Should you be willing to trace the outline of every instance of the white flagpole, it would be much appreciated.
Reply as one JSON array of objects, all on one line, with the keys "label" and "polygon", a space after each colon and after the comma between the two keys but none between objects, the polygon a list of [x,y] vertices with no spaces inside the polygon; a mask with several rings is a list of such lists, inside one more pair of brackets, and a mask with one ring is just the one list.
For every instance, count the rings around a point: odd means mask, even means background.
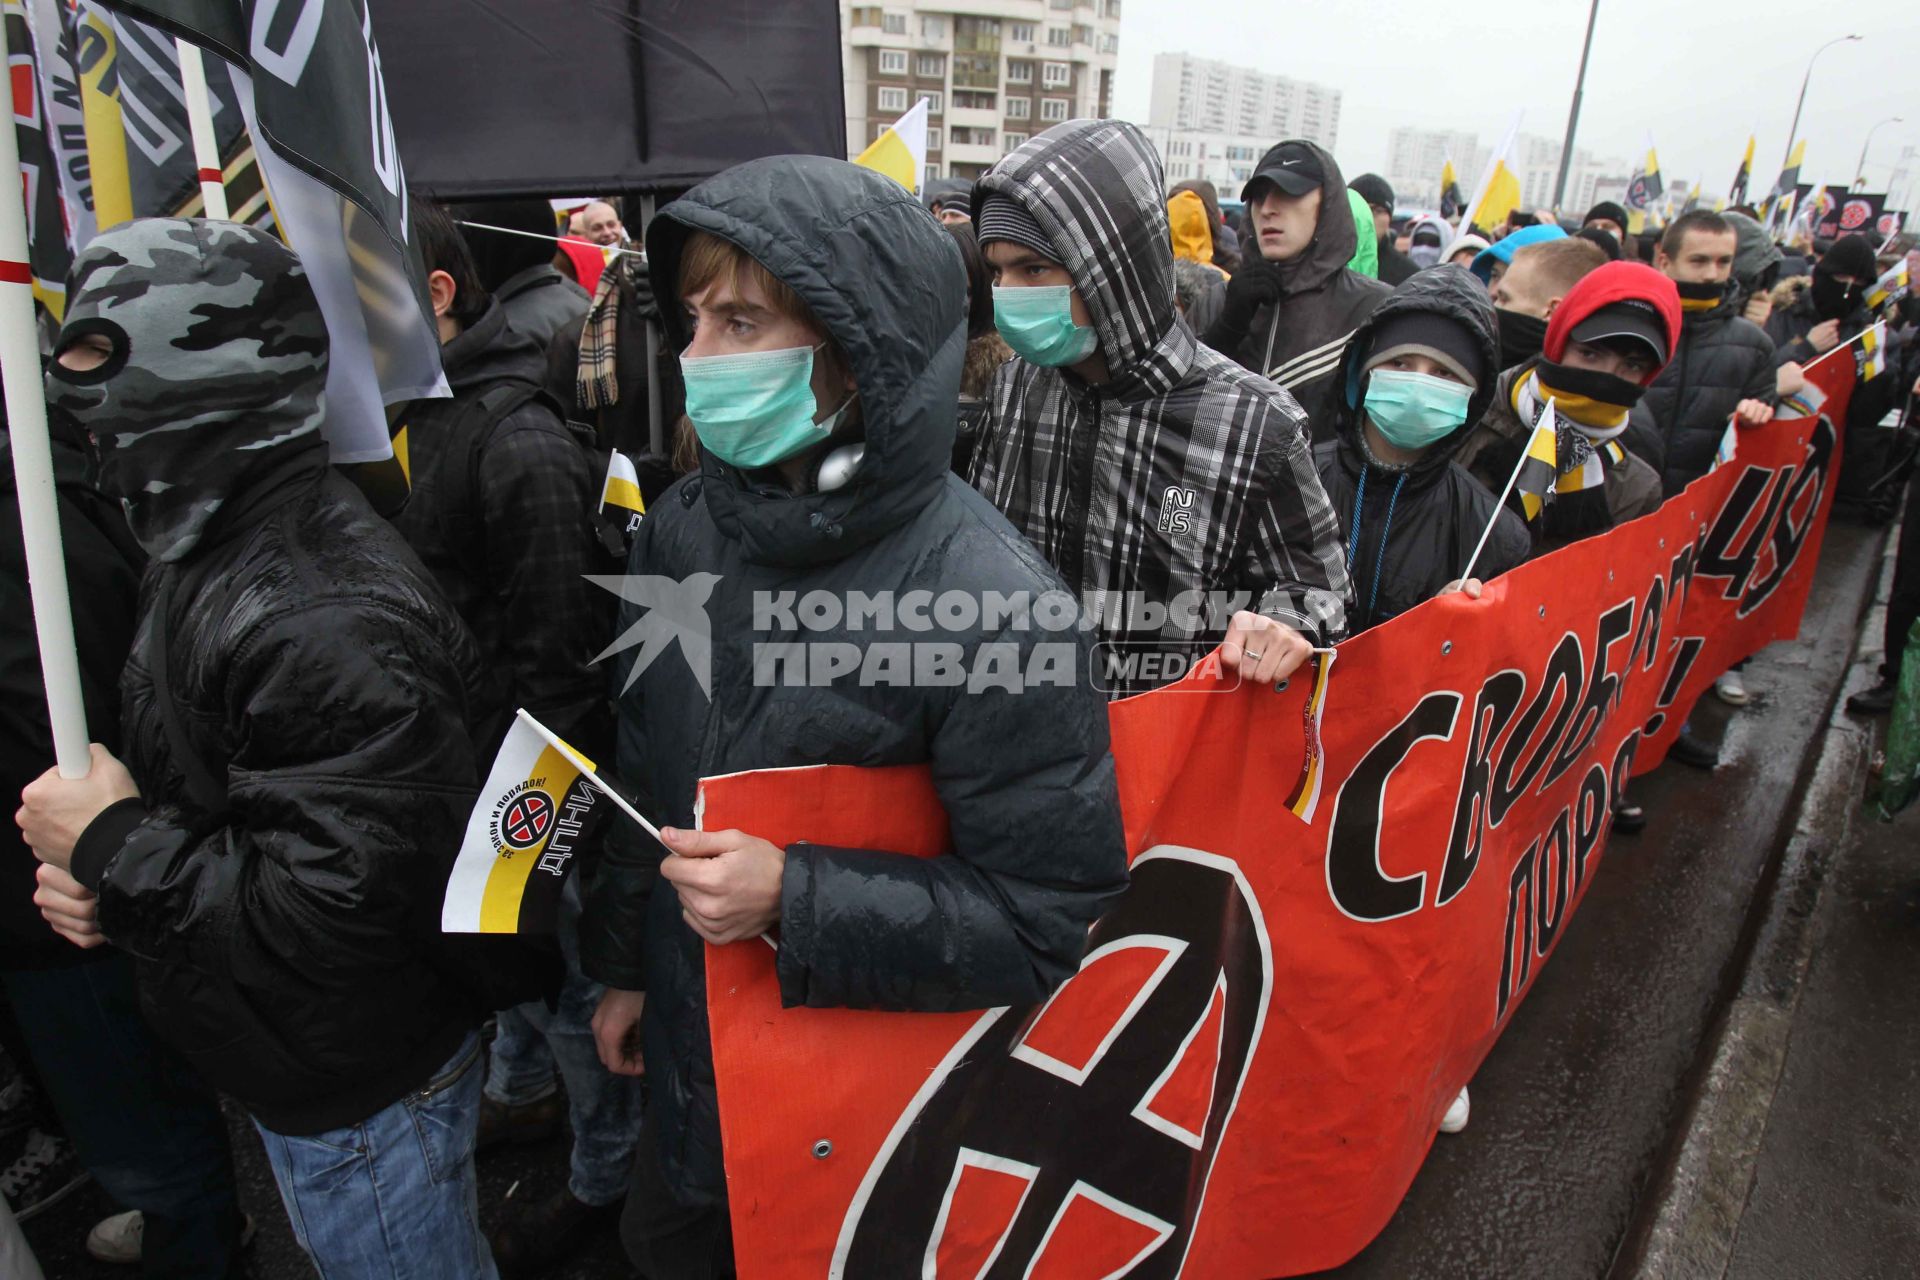
[{"label": "white flagpole", "polygon": [[[0,382],[3,386],[36,630],[58,771],[66,779],[87,776],[91,762],[57,505],[31,285],[32,280],[25,211],[17,184],[20,167],[16,134],[10,120],[0,131],[0,172],[14,188],[0,203]],[[0,22],[0,62],[7,54],[5,24]]]},{"label": "white flagpole", "polygon": [[1539,429],[1540,422],[1548,423],[1550,429],[1555,429],[1554,400],[1549,399],[1541,417],[1529,431],[1519,459],[1497,500],[1491,516],[1461,576],[1462,581],[1469,579],[1501,513],[1516,484],[1518,475],[1530,455],[1534,435]]},{"label": "white flagpole", "polygon": [[230,218],[217,139],[213,127],[209,94],[201,49],[184,39],[175,38],[193,149],[203,200],[204,217],[224,220]]}]

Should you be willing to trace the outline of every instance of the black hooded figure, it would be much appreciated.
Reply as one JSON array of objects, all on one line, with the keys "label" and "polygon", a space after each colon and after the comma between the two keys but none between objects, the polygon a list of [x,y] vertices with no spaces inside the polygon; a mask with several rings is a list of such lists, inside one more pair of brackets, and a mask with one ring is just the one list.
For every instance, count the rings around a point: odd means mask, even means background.
[{"label": "black hooded figure", "polygon": [[[647,231],[648,263],[672,342],[687,345],[679,269],[690,237],[700,232],[739,248],[795,294],[853,372],[863,452],[842,484],[799,492],[766,469],[742,470],[703,447],[700,467],[652,503],[632,546],[628,581],[672,581],[702,589],[708,644],[682,639],[649,662],[621,654],[617,770],[662,825],[693,828],[698,779],[745,770],[838,764],[927,764],[950,823],[952,854],[933,858],[811,844],[789,846],[780,871],[778,977],[787,1006],[949,1011],[1037,1003],[1077,969],[1092,920],[1126,882],[1126,859],[1104,699],[1086,678],[1089,638],[951,616],[903,633],[842,615],[833,625],[784,631],[759,611],[768,598],[892,598],[907,616],[911,593],[1038,596],[1063,589],[1058,577],[990,504],[949,471],[967,330],[967,281],[953,240],[898,183],[843,161],[783,155],[730,168],[660,211]],[[580,943],[585,971],[620,995],[645,991],[640,1036],[650,1091],[639,1173],[623,1232],[636,1259],[690,1232],[724,1248],[726,1188],[706,1001],[704,944],[661,871],[666,848],[630,824],[618,829],[588,890]],[[1016,689],[860,678],[877,650],[939,643],[968,667],[992,649],[1026,669],[1040,643],[1066,639],[1083,679]],[[865,653],[860,669],[823,682],[786,682],[764,658],[784,633],[794,650]],[[621,607],[622,633],[660,614],[631,602]]]},{"label": "black hooded figure", "polygon": [[[1316,464],[1345,539],[1355,607],[1350,615],[1355,632],[1384,622],[1430,598],[1462,576],[1468,559],[1490,520],[1499,520],[1475,568],[1474,578],[1487,582],[1528,559],[1532,540],[1523,522],[1453,458],[1495,398],[1499,349],[1493,309],[1483,286],[1464,268],[1443,264],[1420,272],[1396,289],[1355,332],[1340,371],[1342,394],[1332,420],[1333,438],[1315,445]],[[1395,334],[1424,327],[1407,322],[1428,316],[1454,327],[1468,352],[1477,353],[1479,378],[1469,401],[1465,423],[1432,445],[1411,466],[1392,467],[1373,456],[1363,432],[1367,363]]]}]

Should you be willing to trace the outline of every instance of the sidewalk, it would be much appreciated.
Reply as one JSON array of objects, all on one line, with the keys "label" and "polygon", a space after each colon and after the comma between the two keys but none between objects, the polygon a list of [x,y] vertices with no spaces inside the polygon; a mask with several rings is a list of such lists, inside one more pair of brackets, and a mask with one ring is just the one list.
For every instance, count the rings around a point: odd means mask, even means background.
[{"label": "sidewalk", "polygon": [[[1670,1162],[1653,1188],[1616,1272],[1639,1277],[1731,1278],[1911,1276],[1920,1248],[1920,986],[1914,982],[1920,939],[1920,810],[1881,824],[1863,804],[1869,762],[1886,721],[1850,717],[1835,705],[1812,784],[1801,799],[1794,833],[1735,996],[1711,1040],[1703,1085],[1691,1103]],[[1846,684],[1849,692],[1869,683],[1879,661],[1889,562]]]}]

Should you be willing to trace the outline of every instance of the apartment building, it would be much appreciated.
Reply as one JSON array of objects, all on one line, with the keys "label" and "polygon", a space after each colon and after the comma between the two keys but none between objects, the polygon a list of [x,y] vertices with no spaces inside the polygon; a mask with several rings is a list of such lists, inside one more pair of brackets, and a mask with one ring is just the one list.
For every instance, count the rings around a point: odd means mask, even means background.
[{"label": "apartment building", "polygon": [[1067,119],[1110,116],[1123,0],[907,0],[903,3],[842,5],[843,55],[849,154],[858,154],[920,98],[929,103],[927,177],[975,178],[1033,134]]},{"label": "apartment building", "polygon": [[[1386,177],[1394,187],[1398,203],[1405,208],[1438,209],[1440,194],[1440,177],[1446,160],[1451,157],[1463,199],[1471,199],[1491,154],[1492,144],[1484,144],[1476,133],[1403,127],[1390,131]],[[1516,136],[1509,165],[1521,182],[1523,206],[1531,210],[1551,206],[1563,146],[1561,139],[1523,133]],[[1576,147],[1562,204],[1563,212],[1577,216],[1596,201],[1596,188],[1609,191],[1611,182],[1633,172],[1628,160],[1596,158],[1591,152]]]},{"label": "apartment building", "polygon": [[1229,199],[1236,199],[1265,150],[1284,138],[1308,138],[1331,151],[1340,133],[1340,90],[1183,53],[1161,53],[1153,58],[1153,91],[1147,107],[1147,135],[1166,165],[1168,183],[1203,177]]}]

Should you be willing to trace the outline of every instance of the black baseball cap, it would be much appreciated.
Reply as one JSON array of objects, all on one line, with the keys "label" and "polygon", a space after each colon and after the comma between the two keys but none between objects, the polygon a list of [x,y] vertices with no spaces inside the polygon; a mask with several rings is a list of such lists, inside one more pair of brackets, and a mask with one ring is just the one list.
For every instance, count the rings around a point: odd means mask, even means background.
[{"label": "black baseball cap", "polygon": [[1302,142],[1283,142],[1271,149],[1262,157],[1259,167],[1242,189],[1241,198],[1246,201],[1256,198],[1260,184],[1269,181],[1290,196],[1302,196],[1322,186],[1324,177],[1320,163],[1310,146]]},{"label": "black baseball cap", "polygon": [[1598,345],[1613,345],[1622,341],[1637,341],[1645,345],[1660,364],[1665,364],[1669,350],[1666,329],[1659,312],[1650,303],[1634,297],[1609,303],[1572,327],[1568,336],[1571,340]]}]

